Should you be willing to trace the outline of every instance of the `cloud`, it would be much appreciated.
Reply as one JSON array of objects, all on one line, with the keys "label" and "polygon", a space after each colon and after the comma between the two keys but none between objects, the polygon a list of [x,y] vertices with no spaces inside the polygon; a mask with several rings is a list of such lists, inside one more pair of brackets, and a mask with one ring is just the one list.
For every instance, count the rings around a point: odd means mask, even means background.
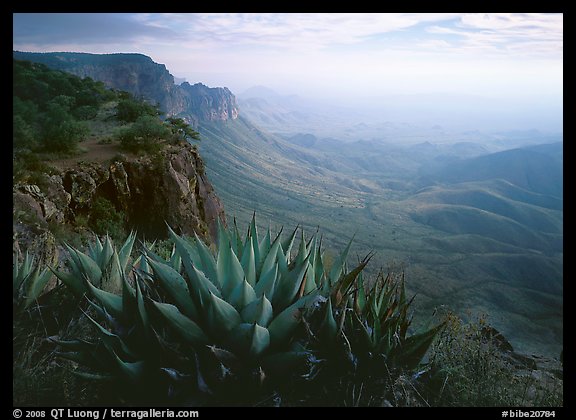
[{"label": "cloud", "polygon": [[[370,38],[381,34],[405,30],[424,21],[436,21],[451,18],[455,15],[438,14],[432,15],[400,14],[389,13],[383,14],[303,14],[299,13],[283,14],[219,14],[144,14],[137,17],[139,22],[164,28],[179,27],[190,41],[189,48],[210,48],[210,44],[247,47],[274,48],[284,48],[297,51],[322,49],[337,46],[359,44]],[[194,42],[203,41],[202,46]]]},{"label": "cloud", "polygon": [[69,45],[118,44],[136,40],[151,39],[178,39],[180,35],[169,28],[152,26],[135,20],[131,14],[113,13],[14,13],[13,18],[13,40],[16,45],[34,45],[38,47],[53,45]]},{"label": "cloud", "polygon": [[190,52],[241,53],[246,51],[280,55],[286,53],[306,54],[331,51],[353,47],[364,48],[368,51],[403,51],[412,54],[450,53],[512,54],[516,55],[562,57],[563,14],[417,14],[411,13],[329,14],[299,13],[281,14],[267,13],[129,14],[81,14],[47,13],[41,14],[14,14],[14,45],[24,46],[38,50],[44,47],[53,50],[58,46],[75,47],[100,51],[128,49],[179,48],[183,53]]},{"label": "cloud", "polygon": [[432,36],[437,35],[449,35],[454,37],[450,44],[450,48],[473,53],[512,54],[517,56],[536,57],[561,58],[563,50],[563,14],[466,14],[460,17],[458,24],[452,26],[432,25],[425,30]]}]

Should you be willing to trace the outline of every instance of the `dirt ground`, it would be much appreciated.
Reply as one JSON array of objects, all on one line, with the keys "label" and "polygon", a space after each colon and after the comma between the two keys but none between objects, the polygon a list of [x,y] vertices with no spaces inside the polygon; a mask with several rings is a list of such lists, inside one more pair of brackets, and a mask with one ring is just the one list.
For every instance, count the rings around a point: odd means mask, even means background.
[{"label": "dirt ground", "polygon": [[118,144],[99,144],[101,138],[96,137],[92,137],[82,142],[81,142],[79,146],[81,150],[86,150],[74,156],[52,160],[48,162],[50,165],[62,170],[70,169],[82,161],[87,162],[94,162],[102,164],[107,163],[115,156],[120,153],[125,154],[127,153],[121,150]]}]

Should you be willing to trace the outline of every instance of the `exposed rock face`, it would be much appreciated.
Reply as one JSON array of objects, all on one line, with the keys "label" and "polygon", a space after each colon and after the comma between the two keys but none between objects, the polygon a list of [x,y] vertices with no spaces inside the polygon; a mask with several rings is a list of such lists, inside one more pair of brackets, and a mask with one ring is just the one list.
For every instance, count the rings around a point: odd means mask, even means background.
[{"label": "exposed rock face", "polygon": [[39,229],[45,229],[50,221],[61,223],[75,220],[79,215],[88,214],[96,197],[106,198],[127,216],[129,226],[148,238],[161,238],[167,236],[166,222],[178,233],[191,235],[195,232],[207,239],[216,239],[218,218],[225,223],[224,210],[212,187],[205,177],[202,160],[193,146],[185,144],[167,146],[158,156],[146,156],[122,162],[115,162],[105,168],[93,162],[66,171],[61,175],[46,176],[41,185],[17,185],[13,189],[14,211],[14,220],[27,219],[25,223],[35,223]]},{"label": "exposed rock face", "polygon": [[192,85],[187,83],[183,83],[180,88],[186,93],[187,105],[186,110],[194,110],[189,116],[186,111],[178,113],[182,116],[187,116],[192,117],[192,122],[196,127],[200,121],[224,121],[238,118],[239,113],[237,103],[235,97],[228,88],[210,88],[200,83]]},{"label": "exposed rock face", "polygon": [[237,118],[239,114],[236,99],[228,88],[210,88],[200,83],[192,85],[185,83],[177,86],[174,82],[174,78],[163,64],[155,63],[150,57],[139,54],[98,54],[76,53],[35,53],[13,52],[13,58],[20,60],[27,60],[44,64],[52,68],[68,72],[81,77],[89,77],[95,80],[101,81],[108,87],[126,91],[143,98],[153,103],[158,103],[167,116],[175,116],[183,118],[190,124],[196,127],[203,121],[224,121]]}]

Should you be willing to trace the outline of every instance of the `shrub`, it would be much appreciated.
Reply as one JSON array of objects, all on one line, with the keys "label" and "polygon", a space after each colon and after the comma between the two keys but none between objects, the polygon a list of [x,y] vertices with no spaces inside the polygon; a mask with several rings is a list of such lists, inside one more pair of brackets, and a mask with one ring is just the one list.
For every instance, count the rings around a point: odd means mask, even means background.
[{"label": "shrub", "polygon": [[139,117],[146,116],[158,116],[158,109],[150,105],[143,101],[139,101],[131,98],[125,98],[120,100],[117,106],[117,119],[121,121],[129,122],[133,122],[137,121]]},{"label": "shrub", "polygon": [[134,122],[132,126],[121,131],[118,135],[118,139],[122,147],[127,150],[134,152],[142,151],[149,152],[154,152],[160,150],[162,146],[161,143],[171,135],[170,131],[162,122],[158,117],[148,116],[141,116]]},{"label": "shrub", "polygon": [[532,374],[522,375],[518,366],[513,365],[494,336],[484,333],[488,327],[486,318],[482,316],[476,321],[465,323],[458,317],[449,313],[446,317],[447,328],[442,332],[432,349],[430,358],[432,365],[430,379],[422,392],[427,394],[431,404],[438,406],[525,406],[559,406],[563,405],[562,394],[562,385],[557,383],[539,384]]},{"label": "shrub", "polygon": [[125,224],[126,222],[124,213],[116,210],[114,206],[110,201],[103,197],[97,197],[93,202],[89,218],[89,227],[96,233],[100,235],[108,234],[115,239],[120,239],[126,236]]}]

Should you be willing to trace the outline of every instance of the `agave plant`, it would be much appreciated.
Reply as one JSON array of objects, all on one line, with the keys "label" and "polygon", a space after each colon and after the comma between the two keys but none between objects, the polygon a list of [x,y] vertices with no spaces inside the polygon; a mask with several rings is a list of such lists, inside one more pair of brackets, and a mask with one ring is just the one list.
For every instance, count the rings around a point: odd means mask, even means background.
[{"label": "agave plant", "polygon": [[17,252],[13,257],[13,306],[18,309],[27,309],[41,294],[52,277],[52,273],[48,268],[40,269],[40,263],[35,264],[33,256],[26,251],[20,264]]},{"label": "agave plant", "polygon": [[302,231],[296,253],[292,251],[298,227],[286,238],[282,238],[282,229],[273,239],[269,228],[264,238],[259,238],[254,216],[245,237],[241,236],[236,225],[227,231],[219,224],[217,249],[214,253],[197,235],[192,240],[178,235],[169,227],[169,233],[174,246],[170,260],[165,260],[145,246],[137,260],[128,262],[134,238],[132,234],[118,253],[111,245],[97,243],[90,248],[88,255],[70,247],[70,273],[57,272],[58,277],[76,293],[86,295],[95,311],[106,322],[98,322],[91,315],[86,315],[98,333],[98,340],[53,340],[69,351],[61,354],[85,367],[78,375],[91,379],[110,380],[142,385],[165,395],[187,388],[212,393],[224,384],[233,384],[237,392],[248,383],[257,387],[270,378],[290,372],[304,372],[315,360],[313,354],[296,340],[304,311],[318,303],[340,279],[351,279],[344,266],[349,245],[327,275],[324,268],[321,240],[315,234],[307,242]]},{"label": "agave plant", "polygon": [[[374,397],[381,398],[390,390],[398,377],[403,374],[410,374],[420,365],[423,358],[434,339],[444,326],[443,323],[431,328],[426,328],[413,334],[408,333],[412,321],[410,308],[414,298],[406,299],[404,273],[389,272],[385,277],[381,271],[370,288],[365,288],[362,267],[370,258],[370,254],[353,270],[340,278],[332,288],[332,292],[324,306],[318,307],[310,317],[310,328],[316,335],[305,345],[314,351],[318,359],[322,361],[317,368],[318,378],[326,392],[334,398],[344,401],[351,398],[354,404],[365,404],[374,403]],[[357,393],[358,389],[365,389],[364,395],[361,399]],[[357,394],[347,395],[350,389],[355,390]],[[308,393],[314,394],[315,390],[309,387]],[[369,392],[381,393],[376,396]]]},{"label": "agave plant", "polygon": [[390,271],[385,277],[381,271],[375,283],[368,293],[365,293],[362,276],[358,277],[357,287],[353,294],[353,310],[348,313],[350,332],[354,331],[354,341],[356,353],[372,357],[376,355],[383,356],[390,367],[396,366],[408,369],[413,369],[418,366],[436,336],[444,326],[444,322],[429,329],[425,329],[408,336],[408,331],[412,321],[412,315],[409,311],[415,296],[407,300],[406,296],[404,272],[398,273]]}]

